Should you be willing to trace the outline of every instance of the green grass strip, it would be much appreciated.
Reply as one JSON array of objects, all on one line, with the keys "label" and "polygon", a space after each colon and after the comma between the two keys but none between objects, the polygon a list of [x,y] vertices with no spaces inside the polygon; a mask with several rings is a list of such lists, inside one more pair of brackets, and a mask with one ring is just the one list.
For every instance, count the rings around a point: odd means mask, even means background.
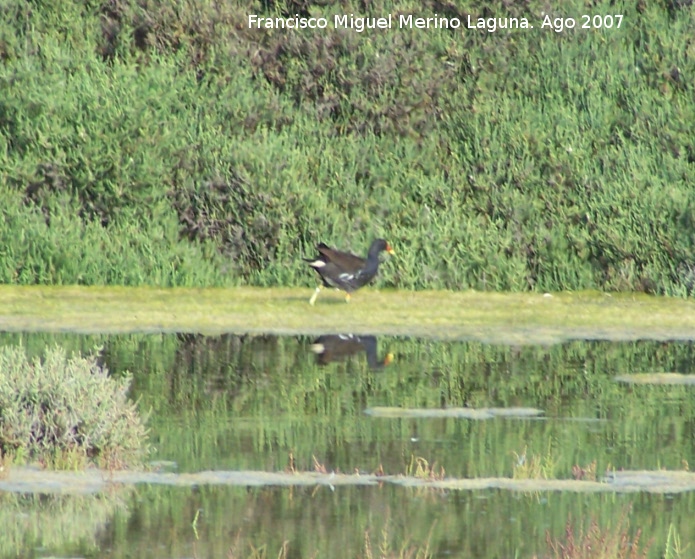
[{"label": "green grass strip", "polygon": [[591,292],[546,294],[524,293],[508,294],[479,292],[359,290],[348,305],[337,291],[325,290],[313,308],[307,302],[313,290],[305,288],[191,288],[0,286],[0,330],[91,333],[163,332],[306,334],[342,333],[368,333],[378,335],[397,335],[449,340],[466,339],[500,343],[554,343],[570,339],[632,340],[637,339],[695,339],[695,301],[638,294],[610,294]]}]

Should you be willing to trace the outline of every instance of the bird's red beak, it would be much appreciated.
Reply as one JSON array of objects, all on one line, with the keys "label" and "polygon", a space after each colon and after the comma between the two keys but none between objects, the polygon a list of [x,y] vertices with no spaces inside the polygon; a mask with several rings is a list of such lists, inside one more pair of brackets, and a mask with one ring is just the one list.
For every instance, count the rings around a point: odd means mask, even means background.
[{"label": "bird's red beak", "polygon": [[391,246],[387,243],[385,250],[390,254],[395,254],[395,252]]}]

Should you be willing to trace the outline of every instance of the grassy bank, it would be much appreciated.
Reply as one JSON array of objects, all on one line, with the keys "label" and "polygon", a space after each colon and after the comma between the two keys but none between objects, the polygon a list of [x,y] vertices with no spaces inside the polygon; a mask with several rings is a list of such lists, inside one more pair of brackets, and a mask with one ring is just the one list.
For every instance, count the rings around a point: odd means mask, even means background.
[{"label": "grassy bank", "polygon": [[[264,9],[255,3],[178,2],[175,7],[147,0],[33,3],[11,0],[0,7],[0,211],[0,282],[24,284],[103,284],[171,286],[310,285],[315,281],[300,261],[319,240],[363,253],[372,237],[384,236],[399,253],[383,270],[381,285],[396,288],[536,291],[578,289],[633,290],[680,295],[692,294],[695,277],[695,152],[690,123],[694,121],[695,15],[688,3],[552,3],[551,15],[577,18],[578,28],[560,33],[541,28],[544,2],[506,8],[505,3],[382,2],[367,9],[347,0],[338,6],[281,2]],[[281,31],[248,29],[248,15],[420,14],[467,20],[467,16],[526,17],[535,29],[506,31],[431,29]],[[580,30],[583,13],[624,15],[621,28]]]},{"label": "grassy bank", "polygon": [[395,335],[441,339],[466,339],[497,343],[550,343],[573,339],[633,340],[638,339],[692,339],[695,331],[695,304],[674,299],[654,298],[643,295],[608,295],[595,292],[546,296],[538,294],[489,294],[470,291],[464,292],[429,291],[407,294],[403,292],[364,290],[347,305],[339,294],[324,294],[314,308],[307,303],[311,290],[294,288],[174,289],[74,287],[8,287],[0,287],[0,331],[21,331],[99,333],[155,332],[310,334],[352,333],[356,334]]}]

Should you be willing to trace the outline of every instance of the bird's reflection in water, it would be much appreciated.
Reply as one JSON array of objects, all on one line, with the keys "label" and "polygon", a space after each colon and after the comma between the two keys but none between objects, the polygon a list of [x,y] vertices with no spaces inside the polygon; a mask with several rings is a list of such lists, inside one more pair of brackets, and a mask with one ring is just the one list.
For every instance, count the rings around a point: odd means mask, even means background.
[{"label": "bird's reflection in water", "polygon": [[366,352],[367,360],[368,364],[371,369],[379,369],[390,364],[393,360],[393,354],[387,353],[383,359],[379,359],[377,352],[377,340],[375,336],[359,336],[351,334],[342,334],[340,335],[327,335],[321,336],[314,341],[311,346],[311,350],[316,354],[317,363],[320,365],[325,365],[332,362],[342,361],[351,356],[356,355],[362,352]]}]

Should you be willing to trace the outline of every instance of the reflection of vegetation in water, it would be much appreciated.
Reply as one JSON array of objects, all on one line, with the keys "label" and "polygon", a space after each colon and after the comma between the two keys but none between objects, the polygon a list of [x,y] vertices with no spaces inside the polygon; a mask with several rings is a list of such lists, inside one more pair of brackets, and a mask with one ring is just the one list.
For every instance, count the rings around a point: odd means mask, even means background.
[{"label": "reflection of vegetation in water", "polygon": [[647,559],[650,544],[643,541],[641,529],[629,530],[628,512],[627,508],[613,526],[601,527],[595,519],[591,520],[588,527],[574,527],[571,519],[567,521],[564,537],[555,539],[548,535],[547,542],[551,553],[547,556],[552,559]]},{"label": "reflection of vegetation in water", "polygon": [[[690,372],[695,358],[694,343],[630,342],[578,342],[549,346],[496,346],[473,342],[446,343],[383,337],[378,339],[380,354],[394,353],[393,364],[373,372],[362,354],[320,368],[310,348],[315,338],[280,338],[269,336],[241,336],[143,335],[95,337],[3,334],[0,343],[16,344],[21,340],[29,353],[39,353],[48,343],[81,350],[103,343],[105,363],[117,374],[124,369],[134,370],[133,393],[143,409],[151,409],[152,437],[161,459],[176,460],[184,471],[217,468],[283,470],[289,450],[293,450],[300,469],[311,469],[313,454],[330,469],[374,471],[381,463],[388,474],[403,472],[412,453],[443,465],[452,476],[512,476],[513,452],[527,451],[527,456],[544,456],[551,440],[556,476],[572,478],[575,465],[583,468],[595,461],[598,476],[609,467],[634,469],[663,467],[680,470],[694,450],[689,428],[695,417],[695,401],[688,386],[630,386],[613,381],[616,375],[637,371]],[[365,408],[380,406],[429,409],[527,406],[544,410],[545,420],[495,419],[484,423],[451,419],[376,419],[364,415]]]},{"label": "reflection of vegetation in water", "polygon": [[61,549],[64,555],[78,550],[83,554],[98,556],[100,538],[116,511],[125,510],[123,490],[116,492],[103,493],[97,496],[77,496],[39,495],[8,493],[0,493],[0,526],[2,526],[2,536],[0,540],[0,555],[4,557],[15,556],[32,556],[27,551],[43,548],[56,552]]},{"label": "reflection of vegetation in water", "polygon": [[[330,468],[374,470],[381,462],[389,473],[401,472],[412,451],[444,465],[452,475],[510,475],[510,453],[527,447],[529,455],[543,455],[552,439],[557,476],[573,477],[572,468],[597,461],[598,473],[609,467],[679,467],[691,444],[685,428],[695,409],[686,387],[629,388],[612,380],[617,371],[653,369],[684,370],[693,359],[693,346],[647,342],[620,344],[577,342],[544,348],[496,346],[473,343],[441,344],[381,337],[380,347],[395,354],[395,361],[383,371],[370,371],[364,358],[354,358],[326,367],[317,367],[309,350],[312,338],[228,337],[186,338],[181,344],[166,385],[160,375],[148,376],[147,402],[164,413],[177,407],[177,416],[198,426],[182,435],[203,463],[216,463],[224,467],[283,469],[288,450],[293,450],[302,469],[310,468],[313,454]],[[374,405],[431,409],[496,406],[533,406],[544,410],[547,418],[539,421],[497,420],[483,425],[468,421],[403,419],[379,420],[364,416],[364,409]],[[676,417],[663,398],[678,402],[682,409]],[[222,462],[207,453],[213,449],[234,458]],[[441,438],[457,442],[444,448],[430,441]],[[676,438],[659,437],[661,431],[675,428]],[[254,448],[253,452],[236,452],[237,448]],[[166,438],[165,425],[156,432]],[[183,444],[179,429],[175,443]],[[160,449],[169,443],[162,438]]]},{"label": "reflection of vegetation in water", "polygon": [[[407,541],[409,549],[429,549],[434,557],[548,557],[547,537],[564,543],[568,523],[576,535],[594,522],[607,534],[631,503],[630,536],[642,527],[644,542],[652,541],[650,559],[657,559],[666,547],[670,529],[676,531],[684,542],[695,537],[690,510],[695,504],[695,493],[671,496],[640,494],[629,496],[535,492],[527,495],[502,491],[464,492],[427,491],[387,486],[382,487],[337,488],[332,492],[328,487],[274,488],[235,488],[202,486],[198,489],[178,489],[152,486],[140,488],[130,516],[116,515],[114,524],[106,536],[116,558],[124,555],[161,557],[192,556],[194,547],[198,557],[226,557],[230,547],[241,557],[251,557],[251,546],[266,549],[273,558],[285,544],[293,557],[329,557],[338,559],[364,557],[365,532],[369,533],[373,548],[383,543],[383,533],[387,532],[387,546],[396,554]],[[199,515],[194,532],[192,522],[199,510]]]},{"label": "reflection of vegetation in water", "polygon": [[[607,468],[677,468],[694,452],[690,426],[695,416],[695,404],[688,386],[635,386],[614,382],[615,375],[638,371],[690,372],[695,354],[694,344],[574,342],[555,346],[493,346],[473,342],[445,343],[382,337],[378,339],[380,353],[394,353],[394,363],[381,370],[371,370],[364,354],[324,366],[317,365],[310,347],[315,338],[280,338],[265,336],[129,336],[91,337],[2,334],[0,344],[24,343],[30,355],[55,342],[79,350],[103,343],[105,364],[117,375],[125,369],[135,370],[134,391],[144,409],[151,409],[152,438],[160,458],[178,461],[180,470],[245,469],[283,470],[292,449],[298,470],[312,470],[314,457],[328,470],[374,472],[382,463],[386,473],[405,473],[414,455],[445,469],[447,477],[513,476],[515,452],[536,458],[551,454],[554,477],[577,478],[575,466],[601,476]],[[664,550],[671,523],[685,543],[695,538],[689,511],[695,506],[693,493],[666,497],[655,495],[586,495],[538,492],[528,496],[489,489],[478,491],[426,491],[385,485],[381,487],[330,487],[252,489],[204,487],[195,490],[139,486],[132,517],[119,513],[104,539],[115,548],[114,554],[149,555],[160,546],[170,555],[191,555],[194,541],[199,556],[225,556],[238,533],[245,544],[265,545],[274,555],[287,540],[291,552],[302,556],[363,557],[365,530],[376,544],[388,512],[393,550],[409,536],[414,545],[424,546],[432,526],[431,553],[467,557],[485,556],[526,557],[544,553],[546,528],[554,539],[564,535],[567,518],[584,519],[590,509],[601,526],[608,526],[627,501],[634,504],[631,527],[651,527],[644,537],[655,538],[652,550]],[[377,418],[364,415],[365,408],[380,406],[438,409],[457,407],[533,407],[546,411],[543,419],[490,419],[486,420]],[[196,526],[200,540],[196,540],[190,524],[202,508]]]},{"label": "reflection of vegetation in water", "polygon": [[[388,517],[379,532],[373,535],[369,529],[365,529],[363,555],[356,556],[371,559],[377,557],[384,559],[430,559],[432,555],[429,548],[430,544],[429,538],[423,545],[413,544],[408,537],[405,541],[396,542],[397,546],[394,550],[389,528]],[[292,556],[292,548],[289,540],[285,540],[277,554],[273,554],[274,550],[268,551],[266,544],[253,544],[251,538],[245,537],[239,532],[235,540],[230,547],[227,553],[227,559],[264,559],[275,556],[279,559],[287,559]]]},{"label": "reflection of vegetation in water", "polygon": [[692,551],[692,542],[685,544],[682,543],[681,537],[677,529],[674,524],[670,524],[666,544],[665,546],[664,559],[684,559],[686,556],[686,551]]}]

